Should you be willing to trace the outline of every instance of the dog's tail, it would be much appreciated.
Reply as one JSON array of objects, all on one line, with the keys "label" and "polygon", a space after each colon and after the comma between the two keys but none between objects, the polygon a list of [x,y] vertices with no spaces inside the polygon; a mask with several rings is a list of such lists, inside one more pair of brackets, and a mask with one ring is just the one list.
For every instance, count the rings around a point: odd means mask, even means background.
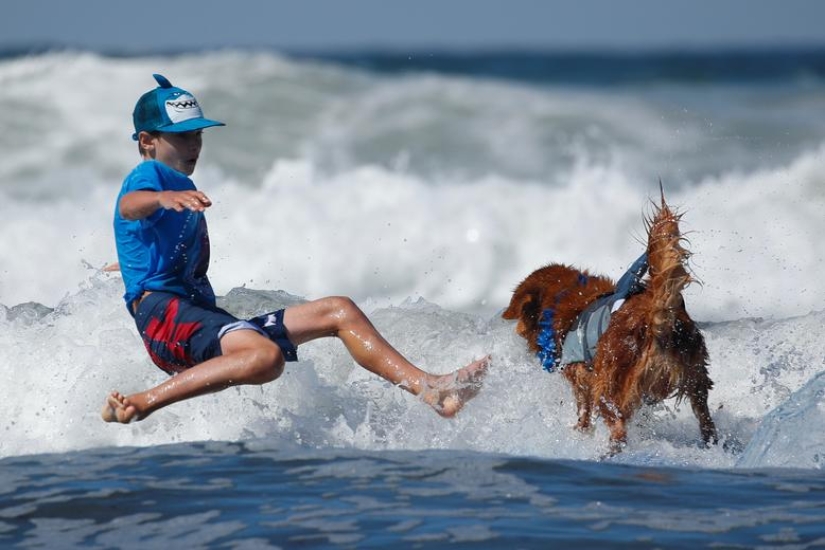
[{"label": "dog's tail", "polygon": [[649,272],[650,276],[649,289],[653,298],[649,321],[652,331],[659,339],[666,338],[674,328],[674,322],[679,310],[683,308],[682,290],[693,280],[687,270],[687,261],[691,253],[683,245],[685,241],[680,232],[679,225],[681,214],[670,209],[666,202],[663,190],[660,182],[661,204],[655,208],[652,218],[647,218]]}]

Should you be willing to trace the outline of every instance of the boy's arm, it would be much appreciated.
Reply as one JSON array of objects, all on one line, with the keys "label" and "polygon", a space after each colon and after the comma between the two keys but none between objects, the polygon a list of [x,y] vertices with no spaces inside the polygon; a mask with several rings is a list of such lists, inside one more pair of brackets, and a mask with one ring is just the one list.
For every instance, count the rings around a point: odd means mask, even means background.
[{"label": "boy's arm", "polygon": [[147,218],[160,209],[172,209],[178,212],[186,210],[201,212],[212,204],[210,199],[202,192],[197,190],[175,191],[161,191],[140,190],[127,193],[121,199],[119,205],[120,216],[127,220],[137,220]]}]

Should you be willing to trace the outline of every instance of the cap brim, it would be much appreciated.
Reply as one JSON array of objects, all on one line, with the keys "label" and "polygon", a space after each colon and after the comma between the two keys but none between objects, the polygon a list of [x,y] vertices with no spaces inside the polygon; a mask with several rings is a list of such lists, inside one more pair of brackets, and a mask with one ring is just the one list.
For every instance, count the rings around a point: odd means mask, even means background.
[{"label": "cap brim", "polygon": [[[155,131],[173,133],[179,133],[186,132],[217,126],[225,126],[225,123],[204,118],[195,118],[178,123],[155,128],[152,130],[140,130],[143,131]],[[133,133],[132,138],[135,142],[138,140],[138,135],[140,131]]]},{"label": "cap brim", "polygon": [[192,131],[209,127],[220,126],[225,126],[225,123],[204,118],[194,118],[185,121],[156,128],[156,131],[172,133],[179,133]]}]

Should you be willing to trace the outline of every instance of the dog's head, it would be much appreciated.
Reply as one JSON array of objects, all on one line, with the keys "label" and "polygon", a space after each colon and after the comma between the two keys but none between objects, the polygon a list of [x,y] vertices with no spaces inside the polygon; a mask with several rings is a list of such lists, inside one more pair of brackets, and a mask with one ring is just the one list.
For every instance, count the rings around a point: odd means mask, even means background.
[{"label": "dog's head", "polygon": [[502,314],[503,319],[517,320],[516,333],[527,340],[533,351],[537,350],[537,339],[539,331],[539,323],[542,313],[542,305],[545,292],[545,286],[541,284],[535,273],[522,282],[512,295],[509,306]]}]

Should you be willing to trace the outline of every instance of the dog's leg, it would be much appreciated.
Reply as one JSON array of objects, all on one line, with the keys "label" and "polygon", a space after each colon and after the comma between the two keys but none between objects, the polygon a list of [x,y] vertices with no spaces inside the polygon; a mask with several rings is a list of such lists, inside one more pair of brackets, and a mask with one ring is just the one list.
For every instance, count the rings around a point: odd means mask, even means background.
[{"label": "dog's leg", "polygon": [[578,431],[587,432],[592,429],[591,419],[592,415],[592,372],[587,369],[585,363],[577,363],[566,366],[563,372],[565,377],[571,385],[576,402],[578,417],[578,421],[575,427]]},{"label": "dog's leg", "polygon": [[715,445],[718,443],[718,435],[713,421],[710,414],[707,402],[707,390],[698,390],[690,394],[690,400],[693,412],[699,422],[700,430],[703,441],[706,445],[711,443]]},{"label": "dog's leg", "polygon": [[600,413],[610,432],[610,448],[609,455],[613,455],[619,453],[625,447],[627,440],[627,430],[625,417],[617,405],[602,398],[599,404]]}]

